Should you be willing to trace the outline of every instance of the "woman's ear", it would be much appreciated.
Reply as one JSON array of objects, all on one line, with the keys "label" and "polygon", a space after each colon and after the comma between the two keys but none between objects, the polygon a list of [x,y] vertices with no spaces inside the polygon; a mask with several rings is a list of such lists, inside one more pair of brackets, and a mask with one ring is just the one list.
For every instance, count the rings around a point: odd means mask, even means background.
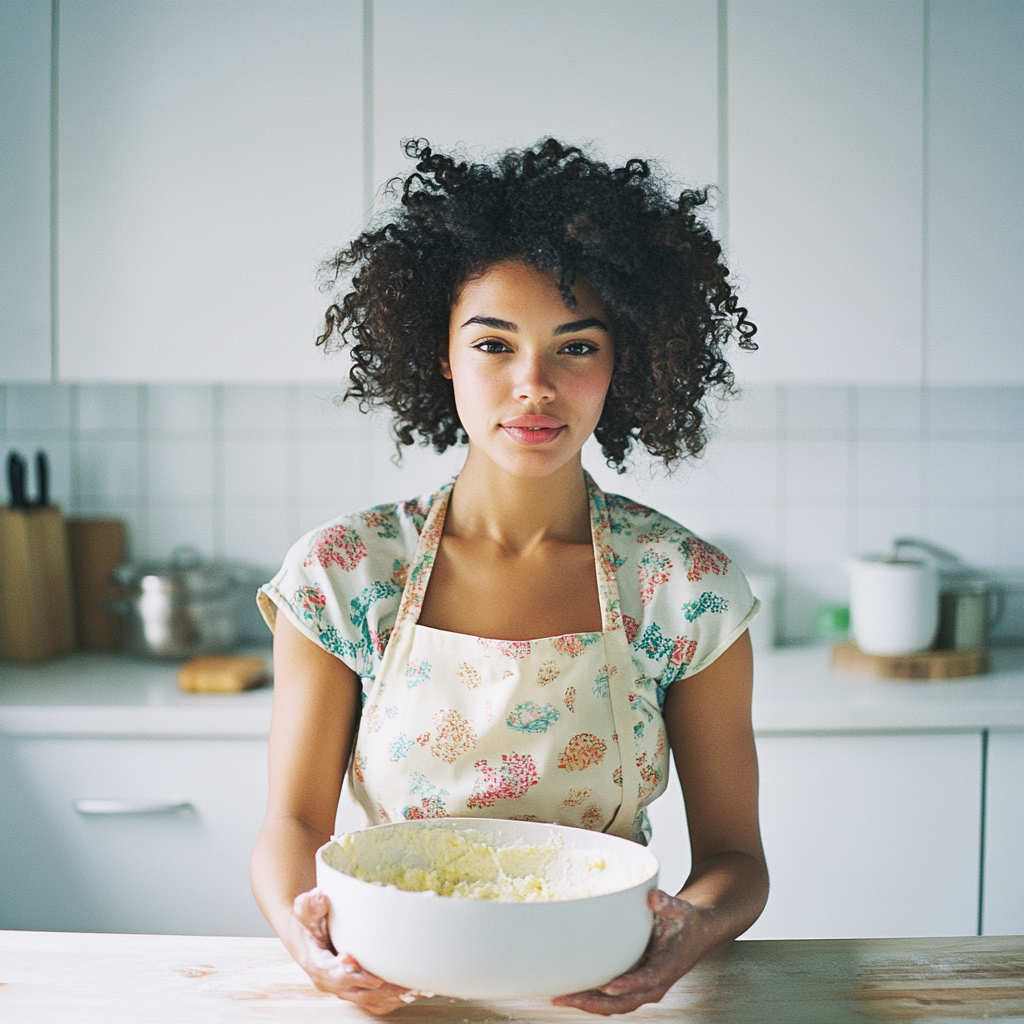
[{"label": "woman's ear", "polygon": [[452,375],[449,361],[446,355],[440,355],[439,360],[442,376],[450,380],[452,379]]}]

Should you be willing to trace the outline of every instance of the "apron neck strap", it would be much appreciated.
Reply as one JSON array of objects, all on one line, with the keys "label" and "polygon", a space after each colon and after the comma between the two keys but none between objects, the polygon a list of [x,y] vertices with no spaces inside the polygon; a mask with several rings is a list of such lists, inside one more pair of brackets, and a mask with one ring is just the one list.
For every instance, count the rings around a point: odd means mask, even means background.
[{"label": "apron neck strap", "polygon": [[602,616],[602,628],[605,633],[624,630],[616,575],[618,564],[611,540],[612,535],[606,496],[589,474],[584,472],[590,508],[592,538],[598,587]]}]

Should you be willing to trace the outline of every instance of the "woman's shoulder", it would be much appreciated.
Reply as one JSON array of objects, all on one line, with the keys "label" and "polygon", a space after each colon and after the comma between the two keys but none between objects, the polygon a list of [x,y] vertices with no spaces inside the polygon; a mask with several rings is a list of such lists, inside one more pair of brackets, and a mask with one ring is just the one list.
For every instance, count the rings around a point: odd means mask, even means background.
[{"label": "woman's shoulder", "polygon": [[723,577],[728,574],[731,564],[729,557],[713,544],[702,539],[679,522],[641,503],[617,494],[605,494],[613,545],[619,555],[642,560],[649,551],[681,560],[682,575],[689,583],[698,583],[706,577]]},{"label": "woman's shoulder", "polygon": [[641,503],[619,495],[607,494],[604,498],[618,573],[618,583],[626,634],[645,674],[658,679],[662,687],[683,674],[697,672],[717,658],[747,626],[758,607],[743,574],[724,552],[677,521]]},{"label": "woman's shoulder", "polygon": [[404,501],[383,504],[340,515],[304,534],[290,549],[288,560],[294,564],[298,560],[306,568],[316,565],[327,570],[351,572],[362,566],[364,561],[375,562],[393,557],[412,558],[427,515],[443,490]]}]

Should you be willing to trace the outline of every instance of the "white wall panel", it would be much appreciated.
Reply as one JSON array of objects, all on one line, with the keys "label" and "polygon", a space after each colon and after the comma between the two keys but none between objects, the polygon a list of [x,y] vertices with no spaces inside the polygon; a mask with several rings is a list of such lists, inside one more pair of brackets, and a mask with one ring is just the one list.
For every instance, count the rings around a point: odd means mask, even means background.
[{"label": "white wall panel", "polygon": [[746,284],[743,301],[760,330],[758,355],[736,363],[743,381],[875,383],[919,382],[921,373],[921,277],[923,8],[921,1],[858,0],[855,4],[825,0],[732,0],[728,7],[729,87],[729,196],[730,246],[734,268]]},{"label": "white wall panel", "polygon": [[636,155],[661,158],[676,177],[690,184],[709,184],[717,180],[717,62],[716,5],[712,0],[666,3],[655,0],[591,0],[585,4],[564,0],[442,0],[388,0],[374,6],[375,188],[392,176],[412,171],[398,144],[405,137],[426,137],[439,149],[462,143],[478,157],[506,147],[529,145],[548,135],[577,143],[593,143],[600,156],[618,162]]},{"label": "white wall panel", "polygon": [[51,376],[50,213],[51,17],[51,4],[45,0],[0,0],[0,312],[0,381],[49,381]]},{"label": "white wall panel", "polygon": [[265,381],[330,379],[339,373],[313,345],[327,303],[314,284],[317,262],[361,225],[362,103],[362,7],[358,0],[245,0],[153,0],[143,4],[118,0],[81,0],[62,6],[60,61],[60,301],[62,378],[73,380],[186,381],[212,380]]},{"label": "white wall panel", "polygon": [[1017,0],[931,0],[929,28],[927,302],[926,309],[927,381],[944,385],[1024,383],[1024,5]]}]

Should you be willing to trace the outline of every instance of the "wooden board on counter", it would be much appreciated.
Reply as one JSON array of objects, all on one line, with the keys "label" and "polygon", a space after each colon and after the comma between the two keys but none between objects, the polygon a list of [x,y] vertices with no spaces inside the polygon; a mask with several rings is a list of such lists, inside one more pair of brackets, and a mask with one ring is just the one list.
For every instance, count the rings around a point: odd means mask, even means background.
[{"label": "wooden board on counter", "polygon": [[[704,961],[672,988],[660,1003],[644,1006],[624,1019],[640,1022],[685,1020],[690,1024],[852,1024],[866,1020],[932,1022],[1021,1019],[1024,1014],[1024,936],[911,939],[740,941]],[[368,1015],[335,997],[317,992],[277,939],[26,932],[0,932],[0,1019],[10,1022],[53,1020],[118,1024],[146,1020],[204,1022],[212,1021],[367,1022]],[[542,1001],[460,1002],[433,998],[397,1010],[385,1019],[403,1022],[576,1022],[596,1019],[574,1009],[556,1007]]]},{"label": "wooden board on counter", "polygon": [[988,672],[990,659],[988,650],[961,649],[951,650],[931,650],[907,655],[876,655],[863,652],[852,642],[842,642],[832,646],[831,659],[832,666],[838,671],[884,678],[912,680],[964,678]]}]

